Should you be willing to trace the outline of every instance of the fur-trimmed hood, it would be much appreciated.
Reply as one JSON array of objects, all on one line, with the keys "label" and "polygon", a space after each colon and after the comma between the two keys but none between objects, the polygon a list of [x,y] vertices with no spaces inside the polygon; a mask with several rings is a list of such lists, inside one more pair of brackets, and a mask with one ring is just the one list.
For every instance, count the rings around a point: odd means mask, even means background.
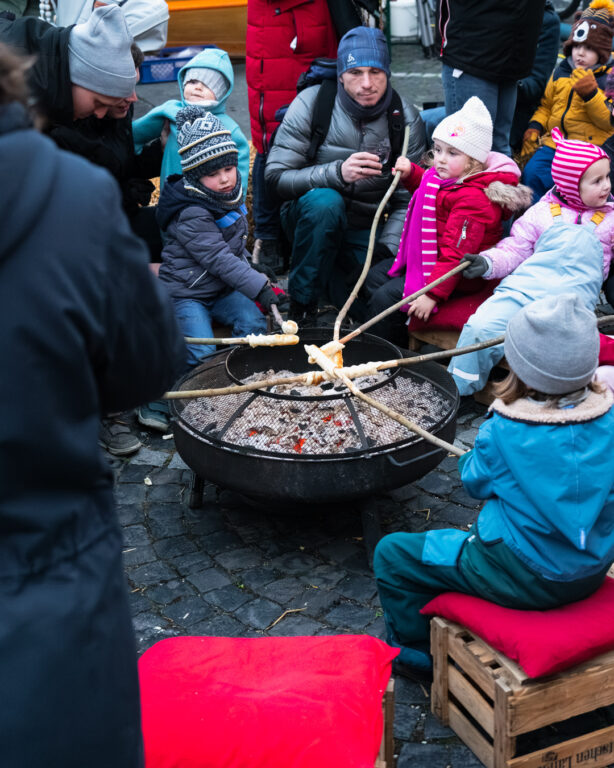
[{"label": "fur-trimmed hood", "polygon": [[494,411],[505,418],[529,424],[554,424],[559,425],[576,424],[589,422],[602,416],[610,410],[614,401],[614,396],[608,388],[605,392],[599,393],[590,391],[585,400],[573,408],[559,408],[537,402],[528,398],[521,398],[512,403],[507,405],[497,398],[488,409]]},{"label": "fur-trimmed hood", "polygon": [[489,200],[494,203],[501,205],[507,211],[514,213],[528,209],[532,203],[532,191],[528,186],[521,184],[508,184],[497,180],[488,185],[484,191]]}]

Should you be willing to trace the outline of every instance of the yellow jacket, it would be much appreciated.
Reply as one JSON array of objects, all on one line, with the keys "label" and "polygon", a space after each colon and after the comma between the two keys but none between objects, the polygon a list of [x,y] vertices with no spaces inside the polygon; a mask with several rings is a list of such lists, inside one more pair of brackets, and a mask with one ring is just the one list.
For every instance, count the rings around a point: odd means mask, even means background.
[{"label": "yellow jacket", "polygon": [[539,107],[534,114],[529,124],[529,128],[539,128],[542,134],[542,143],[552,148],[556,148],[550,134],[551,129],[556,126],[560,128],[565,138],[584,141],[599,145],[603,144],[614,132],[614,127],[610,120],[610,111],[606,105],[604,91],[607,74],[614,65],[612,57],[605,65],[598,66],[592,70],[598,85],[596,92],[586,101],[572,89],[573,77],[573,70],[568,57],[556,68],[547,85]]}]

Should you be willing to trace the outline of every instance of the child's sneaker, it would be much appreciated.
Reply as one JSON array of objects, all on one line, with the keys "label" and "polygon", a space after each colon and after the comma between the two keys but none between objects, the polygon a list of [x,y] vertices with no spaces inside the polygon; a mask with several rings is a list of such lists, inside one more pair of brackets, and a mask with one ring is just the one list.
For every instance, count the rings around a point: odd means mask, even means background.
[{"label": "child's sneaker", "polygon": [[132,431],[130,421],[130,414],[123,413],[101,419],[99,434],[99,445],[101,446],[111,454],[117,456],[126,456],[134,453],[139,450],[142,444],[138,438]]},{"label": "child's sneaker", "polygon": [[161,432],[167,432],[170,424],[170,415],[168,402],[164,400],[157,400],[139,407],[137,411],[138,422],[142,425]]}]

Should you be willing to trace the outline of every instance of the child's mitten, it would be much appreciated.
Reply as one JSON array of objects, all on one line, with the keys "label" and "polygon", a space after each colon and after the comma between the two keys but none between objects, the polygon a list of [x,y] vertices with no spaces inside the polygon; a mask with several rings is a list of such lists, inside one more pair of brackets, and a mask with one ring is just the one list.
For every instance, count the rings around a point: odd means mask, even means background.
[{"label": "child's mitten", "polygon": [[590,70],[580,69],[576,69],[571,74],[572,88],[584,101],[588,101],[598,92],[598,85],[593,72]]},{"label": "child's mitten", "polygon": [[523,141],[521,151],[521,159],[527,159],[533,155],[539,144],[540,135],[541,135],[539,130],[535,128],[528,128],[523,135]]},{"label": "child's mitten", "polygon": [[472,279],[480,277],[489,271],[491,264],[490,260],[480,254],[464,254],[462,261],[471,261],[470,265],[465,268],[462,274],[466,279]]}]

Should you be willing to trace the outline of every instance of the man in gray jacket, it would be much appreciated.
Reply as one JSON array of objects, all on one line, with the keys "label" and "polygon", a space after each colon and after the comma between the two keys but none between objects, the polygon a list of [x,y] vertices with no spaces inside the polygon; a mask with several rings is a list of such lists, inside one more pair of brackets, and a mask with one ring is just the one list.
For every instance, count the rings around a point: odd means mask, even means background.
[{"label": "man in gray jacket", "polygon": [[[265,176],[285,202],[281,210],[282,226],[292,245],[289,282],[291,300],[290,317],[300,322],[312,319],[317,311],[318,300],[323,297],[340,307],[347,296],[365,259],[373,216],[392,179],[391,168],[397,158],[391,156],[389,109],[394,94],[390,84],[390,59],[385,38],[380,30],[358,26],[346,33],[339,43],[337,62],[337,92],[327,134],[317,151],[313,165],[306,159],[312,139],[312,118],[320,84],[301,91],[291,104],[280,126],[267,160]],[[379,226],[373,262],[396,254],[409,198],[407,190],[396,189],[387,206],[388,219]],[[403,123],[411,127],[407,156],[417,163],[426,149],[424,126],[415,107],[403,103]]]}]

